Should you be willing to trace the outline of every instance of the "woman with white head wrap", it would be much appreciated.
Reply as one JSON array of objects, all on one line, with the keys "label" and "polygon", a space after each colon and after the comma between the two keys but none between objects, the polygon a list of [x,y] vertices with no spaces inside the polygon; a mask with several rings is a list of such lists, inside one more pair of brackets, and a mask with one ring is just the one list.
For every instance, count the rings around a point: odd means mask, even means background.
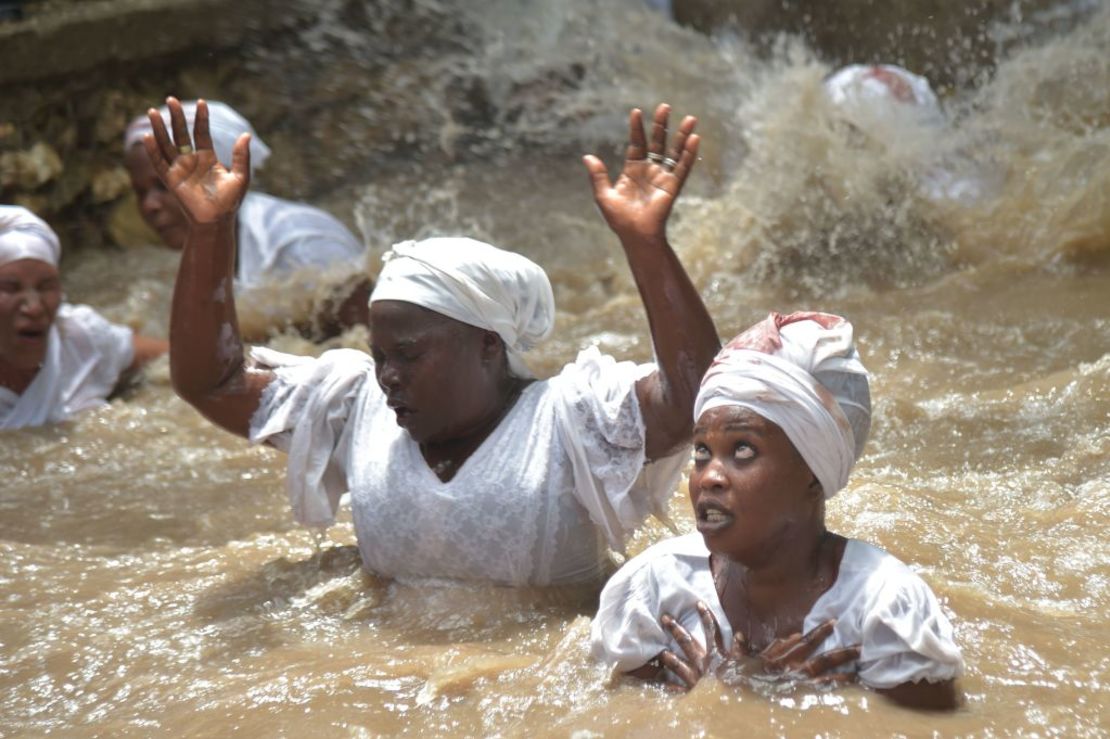
[{"label": "woman with white head wrap", "polygon": [[407,241],[395,245],[383,256],[384,264],[370,301],[392,300],[413,303],[464,323],[496,332],[504,341],[510,373],[519,378],[535,377],[523,362],[522,353],[537,346],[549,336],[554,324],[555,305],[551,286],[542,268],[520,255],[502,250],[469,238],[433,238],[419,242]]},{"label": "woman with white head wrap", "polygon": [[[696,385],[719,345],[711,319],[665,238],[666,219],[695,160],[698,143],[693,118],[685,118],[665,155],[669,108],[657,108],[650,145],[638,110],[630,115],[628,159],[615,185],[597,158],[585,158],[598,206],[621,242],[646,308],[658,365],[618,362],[590,348],[550,380],[535,380],[522,355],[551,334],[555,313],[552,289],[544,270],[524,257],[465,237],[397,243],[389,253],[370,302],[371,353],[338,349],[313,360],[255,348],[247,368],[237,333],[234,300],[207,300],[225,277],[235,236],[229,222],[249,180],[249,141],[243,136],[234,149],[230,171],[218,163],[210,145],[203,104],[196,114],[196,152],[172,144],[161,118],[151,112],[155,132],[144,143],[159,175],[177,194],[191,222],[173,300],[171,374],[178,393],[211,419],[231,431],[289,452],[287,483],[296,519],[312,526],[332,523],[340,497],[348,491],[363,565],[380,575],[490,580],[511,585],[595,582],[607,569],[606,547],[618,550],[645,517],[664,508],[684,463]],[[169,100],[174,142],[187,141],[188,131],[179,103]]]},{"label": "woman with white head wrap", "polygon": [[617,670],[648,679],[669,679],[691,688],[706,671],[713,670],[728,680],[762,671],[786,679],[843,682],[855,679],[905,705],[948,709],[959,703],[954,681],[963,669],[951,626],[927,584],[904,564],[878,547],[831,533],[824,527],[825,502],[843,488],[870,429],[870,397],[867,375],[854,346],[852,325],[842,317],[821,313],[774,314],[728,342],[708,369],[695,404],[694,467],[688,486],[699,532],[661,542],[627,563],[606,585],[592,630],[593,654]]},{"label": "woman with white head wrap", "polygon": [[166,350],[166,342],[133,335],[130,328],[111,324],[88,306],[63,304],[59,269],[61,247],[55,232],[43,221],[22,207],[0,205],[0,429],[16,429],[66,420],[76,413],[102,404],[119,382],[122,374]]},{"label": "woman with white head wrap", "polygon": [[[320,278],[335,283],[345,291],[339,302],[348,298],[359,301],[358,307],[338,306],[339,326],[365,322],[365,301],[370,282],[365,277],[364,245],[336,218],[318,208],[277,198],[260,192],[247,192],[237,212],[237,244],[234,286],[239,295],[296,275],[298,280],[307,279],[306,287],[312,287]],[[182,250],[189,223],[175,196],[163,187],[142,145],[143,137],[153,132],[150,118],[145,115],[135,119],[126,129],[124,138],[125,158],[142,217],[170,248]],[[250,134],[250,166],[252,174],[262,168],[271,152],[244,117],[224,103],[209,101],[207,105],[212,146],[217,159],[226,167],[231,167],[234,143],[243,133]],[[197,102],[184,102],[182,108],[190,129],[195,125]],[[169,109],[163,106],[159,112],[166,126],[170,120]],[[319,317],[326,324],[335,320],[335,316],[325,315]]]}]

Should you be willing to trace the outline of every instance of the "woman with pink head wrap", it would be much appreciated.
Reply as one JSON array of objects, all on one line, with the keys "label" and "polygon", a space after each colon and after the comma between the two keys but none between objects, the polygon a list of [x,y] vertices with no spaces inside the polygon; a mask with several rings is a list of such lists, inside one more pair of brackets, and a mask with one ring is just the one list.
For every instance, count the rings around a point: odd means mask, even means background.
[{"label": "woman with pink head wrap", "polygon": [[867,374],[853,342],[853,326],[842,317],[823,313],[772,314],[725,345],[707,371],[695,402],[694,465],[688,488],[699,532],[661,542],[625,564],[606,585],[592,632],[594,654],[617,670],[648,679],[668,679],[690,688],[710,669],[730,680],[816,680],[825,684],[857,680],[905,705],[949,709],[959,703],[955,682],[963,667],[951,626],[929,587],[901,561],[875,546],[832,533],[825,528],[825,502],[845,486],[870,429],[870,396]]},{"label": "woman with pink head wrap", "polygon": [[75,413],[102,404],[127,371],[167,350],[167,342],[133,335],[132,329],[110,323],[88,306],[64,304],[58,266],[62,249],[55,233],[46,223],[22,207],[0,205],[0,429],[15,429],[65,420]]}]

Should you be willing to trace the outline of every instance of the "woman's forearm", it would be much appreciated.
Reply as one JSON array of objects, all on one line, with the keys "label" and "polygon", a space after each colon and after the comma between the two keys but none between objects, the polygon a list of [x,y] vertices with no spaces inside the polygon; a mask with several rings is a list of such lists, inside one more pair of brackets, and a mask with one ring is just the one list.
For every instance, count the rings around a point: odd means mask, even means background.
[{"label": "woman's forearm", "polygon": [[232,432],[245,435],[265,382],[247,377],[244,371],[244,348],[238,327],[233,292],[235,220],[233,216],[211,224],[192,224],[181,259],[173,297],[170,331],[171,352],[170,356],[171,378],[176,392],[210,419]]},{"label": "woman's forearm", "polygon": [[698,292],[665,237],[648,239],[622,238],[622,244],[645,308],[659,369],[641,405],[647,427],[662,432],[649,437],[649,458],[665,454],[688,439],[692,425],[692,410],[701,379],[720,347],[715,326]]}]

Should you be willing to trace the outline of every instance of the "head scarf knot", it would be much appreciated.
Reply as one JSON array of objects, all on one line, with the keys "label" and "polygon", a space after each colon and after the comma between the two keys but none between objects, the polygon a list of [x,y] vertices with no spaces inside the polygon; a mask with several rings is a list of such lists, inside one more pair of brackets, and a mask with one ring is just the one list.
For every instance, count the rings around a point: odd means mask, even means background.
[{"label": "head scarf knot", "polygon": [[22,259],[32,259],[45,262],[57,267],[60,261],[61,247],[57,236],[47,223],[23,207],[0,205],[0,266]]},{"label": "head scarf knot", "polygon": [[[249,121],[228,105],[217,101],[207,101],[209,113],[209,125],[214,151],[221,164],[230,169],[234,144],[242,133],[250,133],[250,163],[252,174],[261,168],[270,155],[270,149],[255,132]],[[145,114],[134,119],[125,130],[124,149],[129,150],[134,144],[141,143],[145,134],[154,132],[149,119]],[[194,131],[196,112],[196,101],[183,102],[182,106],[190,134]],[[168,131],[172,131],[168,106],[163,106],[159,110]]]},{"label": "head scarf knot", "polygon": [[802,312],[785,315],[775,313],[733,339],[720,351],[704,377],[694,408],[695,423],[705,411],[722,406],[738,406],[751,410],[781,427],[821,484],[826,499],[836,494],[847,482],[852,467],[860,455],[870,429],[870,398],[867,373],[854,346],[852,325],[842,317],[823,313]]},{"label": "head scarf knot", "polygon": [[510,371],[514,376],[528,378],[535,376],[524,364],[521,353],[537,346],[550,335],[554,322],[555,308],[551,285],[544,270],[526,257],[469,238],[445,237],[397,243],[383,257],[384,264],[369,302],[396,300],[415,304],[464,323],[497,333],[504,342]]}]

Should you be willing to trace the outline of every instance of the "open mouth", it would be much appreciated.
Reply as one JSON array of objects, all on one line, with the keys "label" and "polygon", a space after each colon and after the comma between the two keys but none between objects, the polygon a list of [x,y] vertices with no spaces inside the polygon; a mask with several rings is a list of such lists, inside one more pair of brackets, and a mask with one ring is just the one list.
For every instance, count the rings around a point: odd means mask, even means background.
[{"label": "open mouth", "polygon": [[21,329],[16,332],[19,338],[25,341],[42,341],[46,339],[48,333],[48,329]]},{"label": "open mouth", "polygon": [[398,403],[389,402],[388,405],[390,409],[394,411],[398,425],[404,427],[407,423],[414,413],[412,409],[405,405]]},{"label": "open mouth", "polygon": [[713,502],[703,501],[697,504],[695,509],[697,528],[702,534],[716,533],[730,526],[735,520],[733,514],[722,506]]}]

